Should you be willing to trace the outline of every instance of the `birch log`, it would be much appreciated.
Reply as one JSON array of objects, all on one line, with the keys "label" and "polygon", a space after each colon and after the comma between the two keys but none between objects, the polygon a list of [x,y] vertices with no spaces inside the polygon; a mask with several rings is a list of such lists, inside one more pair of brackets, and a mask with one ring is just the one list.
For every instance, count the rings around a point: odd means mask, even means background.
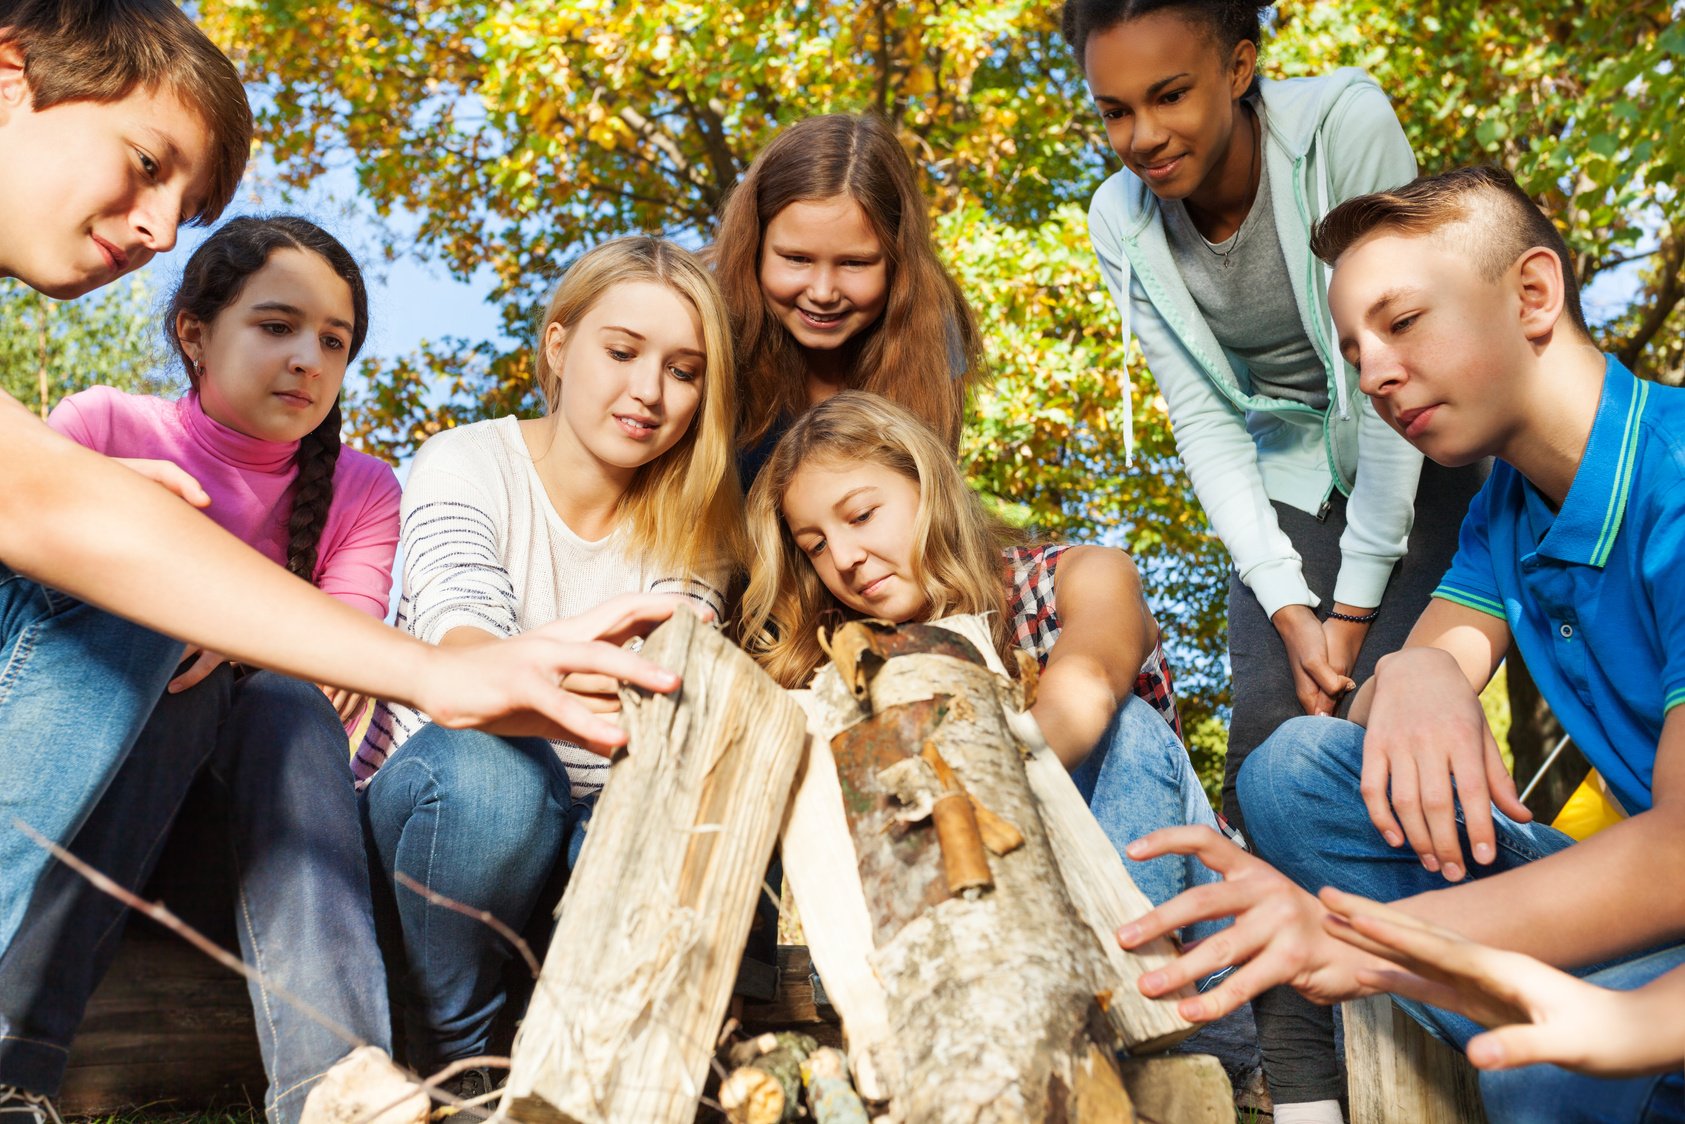
[{"label": "birch log", "polygon": [[678,613],[651,634],[641,655],[682,675],[683,685],[673,696],[622,689],[622,720],[630,739],[591,820],[588,838],[558,911],[560,920],[517,1044],[502,1114],[529,1124],[691,1121],[694,1116],[806,734],[802,711],[745,654],[689,613]]},{"label": "birch log", "polygon": [[[1020,748],[1005,722],[1001,684],[972,645],[952,633],[922,625],[882,629],[854,623],[833,636],[834,663],[821,674],[841,682],[816,685],[820,728],[842,727],[829,742],[870,926],[870,966],[881,983],[890,1042],[899,1047],[891,1091],[898,1116],[916,1121],[1132,1120],[1113,1056],[1115,1037],[1102,1012],[1107,1002],[1108,962],[1069,898],[1025,773]],[[960,830],[933,822],[939,805],[969,812],[958,791],[1016,830],[1023,842],[998,856],[983,847],[974,820]],[[922,758],[934,780],[926,799],[912,779]],[[823,974],[818,931],[807,929]],[[791,878],[806,918],[814,914]]]}]

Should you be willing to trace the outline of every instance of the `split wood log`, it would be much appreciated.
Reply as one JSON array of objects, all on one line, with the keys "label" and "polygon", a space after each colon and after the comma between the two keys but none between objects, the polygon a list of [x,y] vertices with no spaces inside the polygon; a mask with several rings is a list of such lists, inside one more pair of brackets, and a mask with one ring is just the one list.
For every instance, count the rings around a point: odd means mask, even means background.
[{"label": "split wood log", "polygon": [[781,1124],[796,1119],[800,1111],[803,1064],[819,1045],[813,1038],[799,1033],[783,1033],[763,1036],[744,1045],[751,1048],[743,1054],[733,1051],[732,1061],[738,1066],[723,1080],[720,1091],[720,1102],[730,1124]]},{"label": "split wood log", "polygon": [[333,1065],[309,1092],[302,1110],[300,1124],[425,1124],[432,1106],[431,1100],[419,1084],[397,1066],[384,1050],[364,1045]]},{"label": "split wood log", "polygon": [[1232,1085],[1219,1060],[1208,1054],[1175,1054],[1127,1059],[1122,1063],[1123,1077],[1140,1124],[1234,1124],[1237,1114]]},{"label": "split wood log", "polygon": [[1345,1002],[1340,1006],[1343,1022],[1351,1124],[1484,1124],[1486,1118],[1480,1097],[1477,1073],[1459,1052],[1432,1036],[1384,994]]},{"label": "split wood log", "polygon": [[689,1121],[693,1119],[805,738],[802,712],[749,657],[691,614],[680,612],[650,635],[641,655],[680,674],[684,685],[672,696],[623,688],[621,720],[629,735],[627,751],[616,760],[558,912],[560,918],[537,988],[516,1042],[509,1084],[500,1114],[531,1124]]},{"label": "split wood log", "polygon": [[[845,625],[832,640],[833,663],[820,673],[814,696],[824,706],[842,706],[820,719],[821,728],[840,727],[829,743],[870,926],[870,964],[882,987],[891,1042],[901,1045],[892,1103],[903,1119],[925,1121],[1050,1120],[1126,1120],[1132,1117],[1113,1055],[1116,1040],[1102,1013],[1111,971],[1094,935],[1076,914],[1051,848],[1003,708],[1003,685],[971,644],[952,632],[923,626],[893,626]],[[929,763],[940,795],[931,802],[932,820],[910,822],[894,788],[914,757]],[[988,856],[976,827],[971,798],[1015,827],[1024,842],[1004,855]],[[816,955],[821,939],[786,852],[786,861]],[[933,815],[944,801],[970,823],[944,823]],[[846,1030],[854,1042],[849,1012],[843,1009]]]},{"label": "split wood log", "polygon": [[868,1124],[865,1106],[849,1079],[846,1057],[839,1050],[827,1047],[816,1050],[802,1063],[801,1074],[810,1113],[817,1124]]}]

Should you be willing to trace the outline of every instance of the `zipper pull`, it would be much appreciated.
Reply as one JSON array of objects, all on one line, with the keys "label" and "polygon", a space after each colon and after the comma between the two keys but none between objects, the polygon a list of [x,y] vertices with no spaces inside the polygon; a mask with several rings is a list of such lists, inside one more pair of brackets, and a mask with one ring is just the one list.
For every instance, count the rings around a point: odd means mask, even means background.
[{"label": "zipper pull", "polygon": [[1331,511],[1332,505],[1331,499],[1325,499],[1315,515],[1318,522],[1325,522]]}]

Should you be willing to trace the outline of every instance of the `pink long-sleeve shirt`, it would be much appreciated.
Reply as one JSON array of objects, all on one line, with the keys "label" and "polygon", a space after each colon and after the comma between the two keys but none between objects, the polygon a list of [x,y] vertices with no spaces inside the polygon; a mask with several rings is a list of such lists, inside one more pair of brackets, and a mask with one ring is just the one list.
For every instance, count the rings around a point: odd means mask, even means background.
[{"label": "pink long-sleeve shirt", "polygon": [[[48,424],[72,440],[109,456],[171,461],[194,477],[212,500],[205,513],[223,528],[281,565],[286,563],[286,523],[291,511],[297,442],[281,443],[254,438],[226,427],[205,414],[195,392],[173,401],[97,386],[67,397],[52,411]],[[400,487],[391,466],[376,458],[345,447],[338,457],[333,498],[319,545],[316,584],[325,592],[380,620],[386,616],[399,529]]]}]

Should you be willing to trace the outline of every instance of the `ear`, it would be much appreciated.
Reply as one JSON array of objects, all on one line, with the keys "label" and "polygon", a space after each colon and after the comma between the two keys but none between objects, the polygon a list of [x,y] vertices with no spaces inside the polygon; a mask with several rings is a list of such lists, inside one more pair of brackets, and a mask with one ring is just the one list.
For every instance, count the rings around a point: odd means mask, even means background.
[{"label": "ear", "polygon": [[568,331],[560,322],[551,322],[545,328],[542,344],[545,358],[550,369],[560,380],[563,364],[562,362]]},{"label": "ear", "polygon": [[183,351],[195,365],[202,363],[204,348],[204,323],[187,312],[178,312],[174,325],[175,335]]},{"label": "ear", "polygon": [[25,57],[21,48],[14,39],[9,37],[9,29],[0,30],[0,125],[8,121],[15,112],[28,110],[32,107],[33,99],[25,71]]},{"label": "ear", "polygon": [[1552,250],[1541,246],[1528,249],[1512,269],[1516,294],[1519,298],[1519,323],[1528,339],[1537,340],[1548,335],[1562,317],[1566,298],[1562,262]]},{"label": "ear", "polygon": [[1257,58],[1257,45],[1250,40],[1243,38],[1236,46],[1230,61],[1231,98],[1237,100],[1243,96],[1251,85],[1256,74]]}]

